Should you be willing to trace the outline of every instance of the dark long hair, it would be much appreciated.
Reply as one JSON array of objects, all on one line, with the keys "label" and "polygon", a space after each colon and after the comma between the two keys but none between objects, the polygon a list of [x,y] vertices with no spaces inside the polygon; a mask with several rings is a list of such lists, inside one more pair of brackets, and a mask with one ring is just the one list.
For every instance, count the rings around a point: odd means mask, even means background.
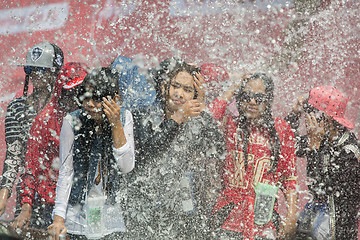
[{"label": "dark long hair", "polygon": [[[83,82],[79,90],[78,97],[79,98],[81,105],[86,98],[90,98],[96,101],[102,101],[102,98],[109,96],[112,98],[117,94],[119,95],[119,83],[116,75],[112,72],[110,68],[102,67],[103,68],[93,70],[85,77]],[[85,132],[84,133],[84,147],[86,146],[86,142],[94,137],[95,133],[94,129],[96,125],[95,124],[94,120],[86,116],[84,119],[85,123],[83,128]],[[104,115],[104,120],[102,125],[105,137],[111,137],[111,127],[106,117]],[[86,114],[84,111],[83,113],[84,117]]]},{"label": "dark long hair", "polygon": [[[172,58],[168,58],[161,62],[159,67],[154,69],[150,70],[150,75],[155,83],[156,97],[164,106],[166,98],[169,94],[169,92],[172,80],[176,77],[178,73],[182,72],[186,72],[193,76],[197,73],[200,73],[200,69],[193,65],[187,63],[181,59],[173,57]],[[165,87],[165,93],[164,95],[161,88]],[[197,97],[197,93],[195,90],[195,98]]]},{"label": "dark long hair", "polygon": [[[78,97],[82,103],[87,98],[91,98],[98,101],[105,97],[110,96],[112,99],[116,94],[120,95],[119,90],[119,84],[118,79],[114,73],[112,73],[111,69],[104,67],[100,69],[96,69],[89,73],[84,79]],[[95,125],[96,125],[94,120],[88,117],[86,113],[82,111],[80,118],[83,125],[80,129],[77,136],[81,147],[84,153],[86,170],[89,164],[91,147],[96,137]],[[103,167],[108,167],[112,165],[114,160],[112,156],[112,137],[111,126],[106,116],[104,118],[102,125],[102,161]],[[106,186],[104,186],[107,191],[111,191],[111,183],[109,181]]]},{"label": "dark long hair", "polygon": [[274,83],[271,77],[266,76],[264,73],[257,72],[252,74],[248,77],[244,79],[241,86],[235,95],[237,106],[240,116],[239,115],[238,127],[240,131],[239,138],[240,138],[244,155],[245,168],[247,168],[248,160],[248,155],[247,153],[250,134],[249,131],[249,121],[242,110],[240,106],[241,102],[241,96],[247,83],[252,80],[257,79],[261,79],[264,85],[267,98],[267,105],[263,114],[264,125],[269,131],[270,140],[271,160],[271,167],[269,172],[276,172],[281,150],[281,145],[279,137],[277,132],[275,128],[275,125],[272,113],[272,105],[274,97]]}]

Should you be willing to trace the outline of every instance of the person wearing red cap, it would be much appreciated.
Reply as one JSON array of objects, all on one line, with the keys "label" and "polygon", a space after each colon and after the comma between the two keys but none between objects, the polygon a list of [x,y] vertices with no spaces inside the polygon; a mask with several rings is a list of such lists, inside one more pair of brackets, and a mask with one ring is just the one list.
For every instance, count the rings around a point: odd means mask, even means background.
[{"label": "person wearing red cap", "polygon": [[[239,113],[239,117],[229,116],[225,127],[227,154],[223,169],[223,187],[216,199],[209,223],[217,239],[248,239],[253,240],[264,239],[290,239],[296,228],[296,209],[297,197],[296,193],[297,179],[295,160],[295,146],[294,135],[289,125],[282,119],[272,117],[272,103],[274,96],[274,84],[272,79],[263,73],[252,73],[239,78],[230,90],[224,93],[221,99],[216,99],[211,107],[214,117],[220,120],[226,115],[225,111],[232,95],[234,95]],[[276,199],[278,188],[285,194],[288,208],[286,217],[281,221],[277,213],[278,207]]]},{"label": "person wearing red cap", "polygon": [[305,113],[305,121],[307,134],[298,138],[297,156],[307,158],[307,175],[308,179],[307,184],[313,199],[305,207],[299,218],[297,239],[303,239],[306,237],[313,237],[310,239],[357,239],[358,223],[358,214],[360,199],[360,152],[357,138],[350,130],[354,128],[354,124],[349,121],[345,116],[346,107],[348,100],[343,93],[332,86],[319,86],[311,90],[308,98],[299,97],[287,119],[295,130],[299,125],[301,113]]},{"label": "person wearing red cap", "polygon": [[55,85],[54,93],[50,102],[35,118],[29,133],[29,138],[27,144],[27,149],[25,157],[25,173],[22,175],[21,188],[19,200],[22,207],[20,213],[12,224],[13,227],[20,228],[24,226],[29,226],[44,229],[51,223],[51,215],[54,204],[57,177],[60,165],[59,160],[59,137],[62,124],[63,118],[67,112],[76,110],[79,106],[76,99],[78,87],[82,82],[87,73],[84,67],[79,63],[71,62],[64,65],[60,72]]},{"label": "person wearing red cap", "polygon": [[[27,147],[28,134],[34,119],[45,107],[49,103],[52,96],[56,80],[63,65],[64,57],[62,50],[57,45],[47,42],[43,42],[33,46],[28,52],[26,58],[26,63],[22,65],[26,74],[24,84],[23,96],[15,99],[8,105],[5,120],[5,128],[6,154],[4,162],[0,191],[0,216],[5,212],[7,199],[10,195],[14,184],[16,184],[16,180],[19,173],[22,174],[24,170],[25,154]],[[31,80],[33,87],[33,92],[28,95],[28,87]],[[19,190],[19,184],[17,184],[17,194]]]}]

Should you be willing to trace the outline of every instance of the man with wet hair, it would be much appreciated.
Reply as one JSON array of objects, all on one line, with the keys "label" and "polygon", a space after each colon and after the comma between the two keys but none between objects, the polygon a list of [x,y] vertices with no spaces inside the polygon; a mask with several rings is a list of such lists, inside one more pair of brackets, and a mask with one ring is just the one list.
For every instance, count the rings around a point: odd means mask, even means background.
[{"label": "man with wet hair", "polygon": [[154,81],[157,93],[156,104],[150,109],[134,111],[134,130],[138,160],[136,167],[129,180],[129,192],[127,214],[128,239],[185,238],[202,238],[206,232],[205,222],[206,218],[206,195],[204,191],[207,181],[206,166],[210,157],[222,153],[224,142],[221,134],[211,116],[205,112],[203,81],[198,68],[188,64],[179,59],[171,58],[161,62],[160,67],[151,71],[150,75]]}]

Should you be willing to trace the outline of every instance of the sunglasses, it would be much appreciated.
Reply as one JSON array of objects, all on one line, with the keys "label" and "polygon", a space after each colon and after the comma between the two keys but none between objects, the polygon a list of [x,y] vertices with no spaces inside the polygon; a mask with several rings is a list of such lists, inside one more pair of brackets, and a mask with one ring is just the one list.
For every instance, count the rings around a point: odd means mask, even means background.
[{"label": "sunglasses", "polygon": [[257,104],[260,104],[268,101],[268,98],[266,94],[262,93],[243,92],[242,92],[242,94],[240,96],[240,100],[243,102],[251,102],[252,99],[254,99]]},{"label": "sunglasses", "polygon": [[46,74],[47,68],[43,67],[25,66],[24,65],[24,70],[27,75],[31,74],[32,71],[33,73],[33,71],[42,73],[44,76],[45,72]]}]

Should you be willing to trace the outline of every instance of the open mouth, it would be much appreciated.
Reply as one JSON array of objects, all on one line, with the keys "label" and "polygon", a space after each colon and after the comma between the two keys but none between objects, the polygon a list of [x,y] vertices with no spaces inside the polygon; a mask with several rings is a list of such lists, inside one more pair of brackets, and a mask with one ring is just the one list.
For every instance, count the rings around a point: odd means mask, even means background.
[{"label": "open mouth", "polygon": [[249,106],[245,109],[247,109],[247,111],[255,113],[256,112],[258,112],[258,108]]},{"label": "open mouth", "polygon": [[182,105],[183,103],[183,101],[179,100],[172,100],[174,99],[170,100],[176,105]]}]

